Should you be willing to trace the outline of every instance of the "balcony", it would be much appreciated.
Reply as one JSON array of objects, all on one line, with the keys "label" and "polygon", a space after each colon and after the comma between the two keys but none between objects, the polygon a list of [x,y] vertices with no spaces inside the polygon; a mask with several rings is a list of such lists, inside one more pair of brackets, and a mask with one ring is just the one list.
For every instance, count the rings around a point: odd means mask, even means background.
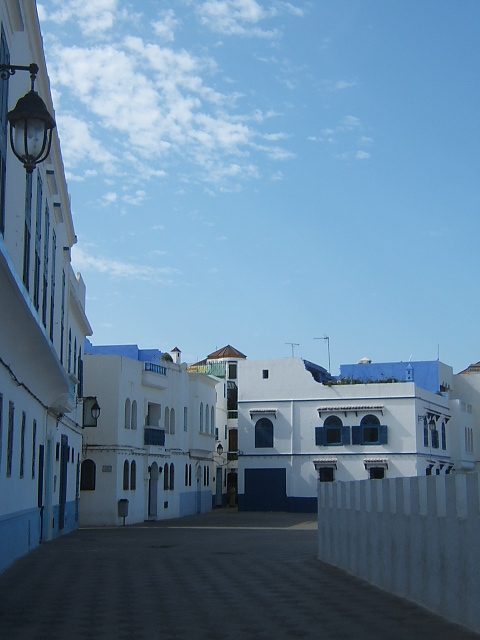
[{"label": "balcony", "polygon": [[226,362],[207,362],[209,363],[192,365],[188,368],[188,372],[197,373],[201,373],[219,378],[225,379],[226,375]]},{"label": "balcony", "polygon": [[153,387],[159,389],[165,389],[166,385],[167,371],[168,371],[167,367],[149,362],[144,362],[144,370],[142,373],[142,385]]},{"label": "balcony", "polygon": [[163,429],[152,427],[144,427],[144,445],[149,446],[165,446],[165,430]]}]

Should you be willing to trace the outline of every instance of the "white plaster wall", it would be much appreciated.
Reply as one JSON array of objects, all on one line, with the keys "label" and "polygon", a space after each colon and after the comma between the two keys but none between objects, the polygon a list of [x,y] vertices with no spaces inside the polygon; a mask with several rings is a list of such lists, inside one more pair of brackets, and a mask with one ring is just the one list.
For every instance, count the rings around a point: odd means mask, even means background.
[{"label": "white plaster wall", "polygon": [[463,475],[438,476],[344,483],[318,483],[318,556],[320,560],[336,566],[387,591],[411,600],[446,618],[480,632],[480,611],[478,604],[480,593],[480,550],[478,539],[480,523],[479,476],[475,473]]}]

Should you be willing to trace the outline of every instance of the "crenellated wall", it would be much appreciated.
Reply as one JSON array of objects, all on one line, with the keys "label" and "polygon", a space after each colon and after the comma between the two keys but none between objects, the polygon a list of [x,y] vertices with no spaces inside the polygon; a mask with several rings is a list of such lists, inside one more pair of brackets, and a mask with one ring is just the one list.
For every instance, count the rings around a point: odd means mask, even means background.
[{"label": "crenellated wall", "polygon": [[413,601],[437,614],[480,633],[480,563],[479,474],[400,478],[346,482],[318,483],[318,556],[320,560],[336,566],[387,591]]}]

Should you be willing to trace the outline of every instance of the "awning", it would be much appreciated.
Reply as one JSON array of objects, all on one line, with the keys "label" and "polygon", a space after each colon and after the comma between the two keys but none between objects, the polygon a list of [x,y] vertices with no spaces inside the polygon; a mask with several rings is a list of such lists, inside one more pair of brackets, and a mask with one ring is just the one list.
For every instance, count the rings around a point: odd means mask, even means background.
[{"label": "awning", "polygon": [[383,416],[384,405],[364,405],[326,405],[322,406],[317,409],[320,417],[322,413],[331,412],[344,412],[346,415],[348,412],[352,412],[356,413],[360,411],[381,411]]},{"label": "awning", "polygon": [[316,470],[326,467],[333,467],[337,470],[337,458],[321,458],[323,459],[318,459],[313,461]]},{"label": "awning", "polygon": [[276,418],[277,410],[278,409],[272,408],[268,409],[250,409],[250,416],[252,417],[256,415],[272,415]]},{"label": "awning", "polygon": [[379,467],[388,468],[388,459],[386,458],[376,458],[372,457],[370,458],[366,458],[364,459],[364,463],[365,469],[368,469],[372,467]]}]

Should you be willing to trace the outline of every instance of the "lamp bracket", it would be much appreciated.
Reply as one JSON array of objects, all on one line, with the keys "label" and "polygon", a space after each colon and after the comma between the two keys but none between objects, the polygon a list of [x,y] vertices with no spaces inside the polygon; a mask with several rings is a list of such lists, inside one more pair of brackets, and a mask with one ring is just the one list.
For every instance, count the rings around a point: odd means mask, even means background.
[{"label": "lamp bracket", "polygon": [[35,89],[34,88],[34,83],[39,70],[38,64],[32,63],[28,66],[16,65],[4,64],[0,64],[0,76],[3,80],[7,80],[14,75],[16,71],[27,71],[30,73],[31,83],[31,90]]}]

